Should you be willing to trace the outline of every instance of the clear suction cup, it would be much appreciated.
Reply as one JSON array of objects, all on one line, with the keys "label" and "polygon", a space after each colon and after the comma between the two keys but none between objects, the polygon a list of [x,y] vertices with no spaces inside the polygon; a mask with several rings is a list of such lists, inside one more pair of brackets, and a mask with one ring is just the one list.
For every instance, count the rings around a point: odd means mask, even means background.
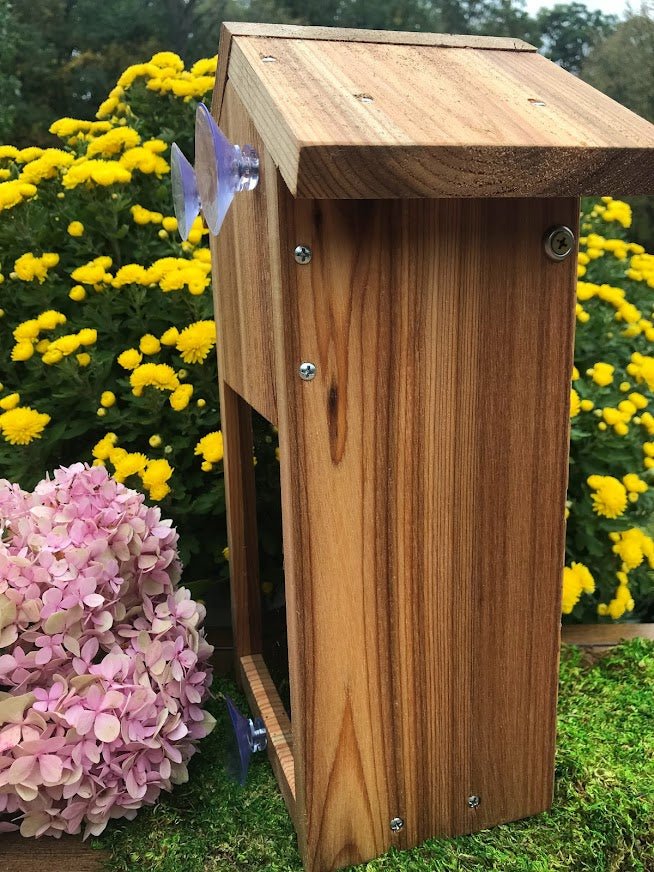
[{"label": "clear suction cup", "polygon": [[212,234],[218,234],[236,192],[255,188],[259,179],[259,158],[255,149],[247,145],[242,148],[229,142],[215,122],[206,106],[202,103],[197,106],[196,117],[195,140],[196,157],[195,161],[197,184],[203,215]]},{"label": "clear suction cup", "polygon": [[171,147],[171,177],[174,212],[176,217],[180,234],[183,240],[187,239],[194,221],[200,212],[200,202],[195,171],[175,142]]},{"label": "clear suction cup", "polygon": [[252,754],[267,749],[267,734],[262,718],[250,719],[242,715],[229,697],[225,696],[225,700],[232,725],[234,741],[232,751],[227,760],[227,768],[228,774],[243,786],[246,781]]}]

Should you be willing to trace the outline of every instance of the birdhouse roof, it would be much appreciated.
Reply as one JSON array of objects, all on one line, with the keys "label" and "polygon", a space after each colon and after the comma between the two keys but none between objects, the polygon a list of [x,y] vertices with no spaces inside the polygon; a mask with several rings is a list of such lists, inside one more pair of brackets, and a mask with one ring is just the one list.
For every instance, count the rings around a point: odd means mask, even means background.
[{"label": "birdhouse roof", "polygon": [[653,194],[654,190],[654,126],[542,56],[531,46],[517,39],[308,27],[230,23],[223,25],[213,109],[218,116],[227,79],[235,89],[292,194],[301,198],[509,197]]}]

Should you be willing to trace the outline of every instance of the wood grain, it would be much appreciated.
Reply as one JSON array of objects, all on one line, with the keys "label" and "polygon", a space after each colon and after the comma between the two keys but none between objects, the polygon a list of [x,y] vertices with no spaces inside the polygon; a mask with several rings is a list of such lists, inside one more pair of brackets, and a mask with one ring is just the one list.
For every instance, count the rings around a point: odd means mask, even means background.
[{"label": "wood grain", "polygon": [[[291,192],[300,198],[506,197],[654,193],[654,126],[534,52],[471,48],[238,35],[232,38],[226,75],[240,97]],[[222,82],[218,76],[214,102],[220,106]]]},{"label": "wood grain", "polygon": [[261,655],[241,657],[240,664],[241,681],[252,710],[264,720],[268,737],[268,755],[270,760],[291,818],[296,819],[295,775],[291,723],[264,661]]},{"label": "wood grain", "polygon": [[607,648],[612,647],[625,640],[640,638],[654,640],[654,623],[630,624],[599,624],[563,625],[562,630],[562,641],[566,644],[572,644],[592,648]]},{"label": "wood grain", "polygon": [[48,872],[100,872],[105,869],[108,856],[106,852],[94,850],[88,842],[83,842],[81,837],[63,836],[59,839],[46,837],[37,840],[24,838],[17,834],[0,834],[0,868],[5,872],[39,872],[47,868]]},{"label": "wood grain", "polygon": [[[542,234],[551,224],[577,222],[576,200],[355,202],[293,200],[278,177],[275,201],[270,159],[265,167],[271,227],[280,226],[280,239],[271,243],[294,750],[299,841],[308,872],[324,872],[376,856],[393,844],[406,848],[431,836],[463,833],[541,811],[550,805],[552,791],[569,401],[576,262],[552,263],[542,254]],[[313,246],[312,264],[298,267],[289,254],[298,241]],[[300,360],[314,360],[319,371],[308,384],[296,376]],[[397,815],[405,819],[405,828],[394,836],[388,822]],[[469,810],[466,798],[476,793],[483,799],[477,811]]]},{"label": "wood grain", "polygon": [[[270,275],[267,243],[267,212],[265,186],[259,185],[255,190],[236,196],[219,235],[211,238],[213,264],[220,265],[214,272],[214,303],[219,341],[221,377],[241,396],[272,424],[277,421],[274,375],[275,370],[270,291]],[[262,154],[262,142],[232,86],[228,83],[219,122],[227,137],[235,143],[253,145]]]},{"label": "wood grain", "polygon": [[240,657],[262,651],[260,587],[253,452],[251,407],[220,378],[220,395],[221,423],[224,445],[224,475],[227,512],[227,527],[229,548],[231,607],[237,675],[240,667]]},{"label": "wood grain", "polygon": [[222,22],[218,54],[219,60],[214,98],[214,105],[218,114],[227,79],[227,72],[232,38],[236,36],[253,36],[308,40],[337,41],[351,41],[365,43],[420,45],[463,48],[474,47],[489,48],[500,50],[537,52],[535,47],[521,40],[513,38],[409,32],[319,27],[242,22]]}]

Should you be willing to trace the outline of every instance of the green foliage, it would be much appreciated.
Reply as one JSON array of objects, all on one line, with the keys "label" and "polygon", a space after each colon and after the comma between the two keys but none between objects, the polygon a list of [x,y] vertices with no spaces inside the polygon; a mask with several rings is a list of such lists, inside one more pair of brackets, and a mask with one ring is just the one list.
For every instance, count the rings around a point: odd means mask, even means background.
[{"label": "green foliage", "polygon": [[567,533],[568,564],[581,563],[590,570],[595,584],[595,598],[580,595],[585,586],[575,588],[577,578],[567,569],[564,578],[564,611],[577,620],[594,620],[596,611],[616,620],[626,614],[647,621],[654,613],[654,544],[651,538],[654,495],[652,484],[654,419],[649,411],[654,395],[654,358],[650,355],[654,334],[652,318],[652,289],[654,285],[654,257],[643,252],[643,248],[626,240],[631,214],[627,204],[604,197],[604,202],[590,203],[582,216],[575,357],[577,371],[573,377],[573,392]]},{"label": "green foliage", "polygon": [[584,61],[589,55],[594,46],[600,44],[603,39],[615,29],[618,19],[612,15],[604,15],[601,11],[589,9],[584,3],[574,2],[567,4],[557,4],[552,7],[542,7],[538,13],[537,20],[541,35],[541,44],[545,56],[557,61],[563,68],[575,73],[579,72]]},{"label": "green foliage", "polygon": [[[564,649],[561,663],[555,800],[551,812],[469,836],[447,840],[431,840],[409,852],[394,851],[357,869],[361,872],[474,872],[486,870],[509,872],[646,872],[654,867],[654,783],[651,777],[654,736],[650,727],[654,716],[654,646],[640,639],[621,646],[590,668],[577,648]],[[255,758],[246,789],[229,783],[222,768],[223,750],[230,739],[224,707],[217,701],[212,710],[219,720],[215,732],[202,743],[199,754],[190,764],[190,781],[150,809],[142,810],[133,823],[116,822],[96,845],[111,850],[110,868],[115,872],[253,872],[301,872],[294,834],[267,760]],[[214,689],[234,695],[234,687],[220,680]]]},{"label": "green foliage", "polygon": [[19,79],[15,76],[15,45],[17,33],[17,24],[9,0],[0,0],[0,45],[2,49],[0,53],[0,141],[6,141],[14,127],[19,108],[21,92]]},{"label": "green foliage", "polygon": [[[618,25],[612,33],[598,43],[583,64],[581,71],[582,78],[617,101],[654,123],[654,15],[654,3],[642,4],[641,11]],[[650,248],[654,248],[654,200],[650,197],[638,197],[628,199],[634,211],[634,219],[631,235],[634,240]]]},{"label": "green foliage", "polygon": [[[205,361],[185,360],[175,338],[157,351],[144,353],[142,363],[170,365],[171,386],[161,391],[147,385],[139,392],[129,380],[137,375],[116,362],[121,351],[138,347],[145,333],[159,337],[173,326],[180,331],[192,324],[213,324],[208,252],[199,221],[186,244],[176,234],[166,154],[173,138],[188,147],[197,99],[185,99],[145,87],[163,77],[200,91],[211,91],[213,78],[165,68],[166,57],[161,68],[152,64],[120,92],[122,101],[111,120],[103,123],[110,133],[68,120],[61,126],[64,150],[22,155],[6,150],[0,166],[12,176],[37,182],[37,195],[0,212],[0,247],[4,280],[0,287],[0,382],[0,431],[15,405],[51,417],[45,429],[19,445],[6,429],[0,441],[1,474],[29,489],[51,469],[70,462],[101,460],[133,486],[161,504],[164,517],[172,516],[180,531],[183,562],[190,565],[186,579],[227,576],[224,489],[220,462],[204,471],[194,449],[201,438],[220,429],[214,339],[204,341]],[[103,180],[71,185],[70,178],[100,158]],[[39,334],[22,342],[32,356],[12,361],[12,348],[19,348],[21,323],[29,332],[35,323]],[[28,272],[48,252],[58,260],[41,280]],[[177,381],[193,390],[190,403],[172,389]],[[115,137],[105,144],[115,154],[86,154],[103,143],[102,137]],[[85,265],[104,257],[99,279]],[[66,318],[66,324],[47,325],[50,310]],[[136,223],[135,205],[143,208],[149,223]],[[81,222],[83,234],[75,237],[69,231],[70,222]],[[118,278],[122,266],[137,272],[125,282]],[[26,253],[29,259],[27,275],[15,263]],[[185,269],[185,284],[165,283]],[[93,447],[110,432],[115,445],[102,441],[103,451]],[[140,457],[147,461],[156,481],[149,480]],[[45,177],[39,180],[39,161],[45,161]],[[95,331],[83,344],[81,330]],[[125,182],[116,175],[131,166]],[[100,402],[108,390],[117,398]],[[0,206],[8,182],[0,185]],[[174,470],[167,479],[168,463]]]}]

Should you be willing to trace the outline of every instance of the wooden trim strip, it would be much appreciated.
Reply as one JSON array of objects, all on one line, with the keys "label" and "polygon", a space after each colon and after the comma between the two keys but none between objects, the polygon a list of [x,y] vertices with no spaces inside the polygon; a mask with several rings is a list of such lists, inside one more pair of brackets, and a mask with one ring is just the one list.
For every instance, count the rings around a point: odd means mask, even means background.
[{"label": "wooden trim strip", "polygon": [[574,644],[583,647],[612,647],[623,641],[641,637],[647,639],[654,640],[654,623],[625,623],[621,624],[595,624],[563,625],[562,630],[562,642],[566,644]]},{"label": "wooden trim strip", "polygon": [[289,813],[294,822],[296,813],[295,770],[291,724],[263,658],[260,654],[244,656],[240,658],[241,681],[249,703],[252,710],[263,719],[268,733],[268,754]]},{"label": "wooden trim strip", "polygon": [[514,38],[399,31],[373,30],[292,25],[266,24],[243,22],[224,22],[222,32],[228,32],[230,37],[259,37],[383,44],[427,46],[445,48],[466,48],[526,52],[537,52],[537,48],[522,40]]}]

